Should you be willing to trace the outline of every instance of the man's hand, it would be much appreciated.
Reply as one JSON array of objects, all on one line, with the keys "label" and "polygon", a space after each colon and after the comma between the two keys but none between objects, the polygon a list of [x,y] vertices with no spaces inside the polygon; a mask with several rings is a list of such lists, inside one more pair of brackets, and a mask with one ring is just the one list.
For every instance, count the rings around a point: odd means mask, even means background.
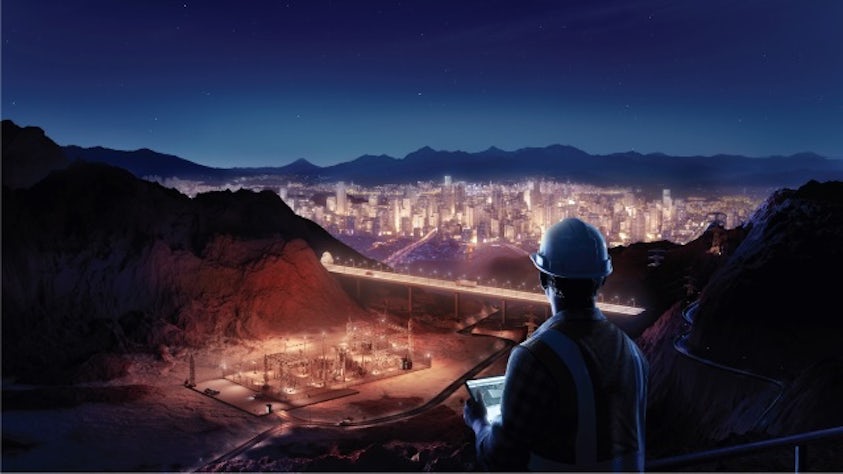
[{"label": "man's hand", "polygon": [[476,434],[483,426],[489,424],[486,419],[487,411],[485,405],[483,404],[482,393],[477,393],[478,400],[475,401],[473,398],[469,397],[465,404],[463,416],[466,423]]}]

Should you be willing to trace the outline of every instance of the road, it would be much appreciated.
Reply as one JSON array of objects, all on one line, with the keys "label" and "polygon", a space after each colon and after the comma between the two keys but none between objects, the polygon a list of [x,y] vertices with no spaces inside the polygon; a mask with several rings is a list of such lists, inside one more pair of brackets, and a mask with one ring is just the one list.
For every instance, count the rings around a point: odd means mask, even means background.
[{"label": "road", "polygon": [[685,344],[690,333],[693,323],[693,318],[698,308],[698,301],[695,301],[682,311],[682,317],[688,324],[688,330],[678,335],[674,340],[674,349],[681,354],[699,363],[742,376],[756,379],[775,386],[778,390],[777,396],[771,402],[760,416],[756,423],[756,428],[760,427],[768,413],[779,401],[783,395],[785,386],[783,381],[778,380],[742,369],[725,365],[699,356],[691,353]]},{"label": "road", "polygon": [[[374,281],[415,286],[436,290],[478,296],[487,298],[513,300],[543,305],[547,305],[547,297],[542,293],[531,292],[476,284],[467,285],[458,283],[454,280],[445,280],[371,269],[354,267],[322,262],[326,269],[330,272]],[[636,316],[644,312],[645,308],[602,302],[596,304],[603,312],[621,315]]]},{"label": "road", "polygon": [[437,233],[438,227],[431,230],[424,236],[420,239],[403,248],[398,250],[385,259],[384,263],[390,266],[395,266],[407,255],[412,252],[432,238]]},{"label": "road", "polygon": [[191,472],[207,472],[211,470],[211,467],[220,463],[233,459],[263,441],[281,432],[284,426],[280,424],[264,431],[232,450],[227,452],[210,462]]}]

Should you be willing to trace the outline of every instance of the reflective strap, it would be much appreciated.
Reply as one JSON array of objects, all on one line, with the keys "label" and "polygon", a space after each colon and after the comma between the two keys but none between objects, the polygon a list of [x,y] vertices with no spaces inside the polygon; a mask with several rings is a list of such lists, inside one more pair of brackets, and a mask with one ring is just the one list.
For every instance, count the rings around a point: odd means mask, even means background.
[{"label": "reflective strap", "polygon": [[577,414],[576,465],[590,465],[596,462],[596,415],[593,385],[584,360],[577,344],[558,330],[548,330],[541,333],[541,338],[556,354],[568,368],[573,378],[577,396]]},{"label": "reflective strap", "polygon": [[647,383],[644,377],[644,364],[641,358],[642,356],[632,341],[628,341],[635,365],[636,370],[637,392],[639,395],[639,409],[636,414],[637,434],[638,437],[637,442],[637,453],[640,457],[640,464],[636,469],[643,472],[644,466],[645,442],[646,438],[645,425],[647,406]]}]

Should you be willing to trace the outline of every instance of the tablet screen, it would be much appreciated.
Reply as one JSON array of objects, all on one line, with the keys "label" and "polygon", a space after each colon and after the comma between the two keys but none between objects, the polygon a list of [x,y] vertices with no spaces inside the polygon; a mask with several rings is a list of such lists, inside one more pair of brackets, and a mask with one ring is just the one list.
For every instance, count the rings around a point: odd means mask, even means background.
[{"label": "tablet screen", "polygon": [[505,376],[500,375],[498,376],[493,376],[467,380],[466,386],[473,399],[477,400],[477,393],[482,394],[483,401],[487,411],[487,420],[490,422],[500,414],[501,406],[501,400],[503,391]]}]

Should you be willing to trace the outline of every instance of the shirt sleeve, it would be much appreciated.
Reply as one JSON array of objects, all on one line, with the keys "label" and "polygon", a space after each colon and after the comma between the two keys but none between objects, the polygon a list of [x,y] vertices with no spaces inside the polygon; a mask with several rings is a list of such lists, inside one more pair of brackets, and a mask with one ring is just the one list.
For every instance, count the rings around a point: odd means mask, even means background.
[{"label": "shirt sleeve", "polygon": [[558,391],[553,380],[548,372],[528,349],[517,345],[510,356],[507,367],[500,416],[487,425],[476,436],[476,449],[478,461],[481,467],[490,471],[526,471],[531,449],[535,441],[544,436],[555,417],[554,396]]}]

